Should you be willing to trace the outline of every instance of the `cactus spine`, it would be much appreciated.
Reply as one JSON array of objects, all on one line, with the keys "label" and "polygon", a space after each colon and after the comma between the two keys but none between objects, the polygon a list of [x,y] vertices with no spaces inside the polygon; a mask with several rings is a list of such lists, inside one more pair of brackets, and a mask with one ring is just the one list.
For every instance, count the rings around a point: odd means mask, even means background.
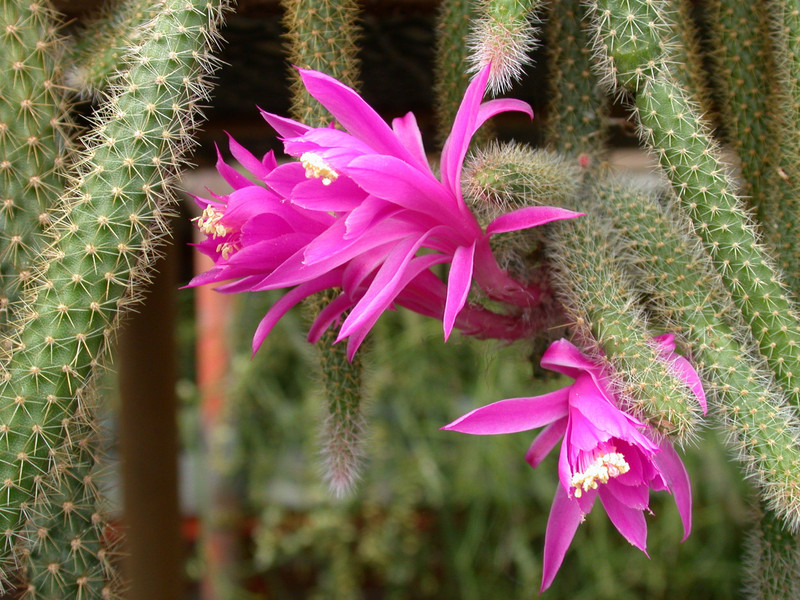
[{"label": "cactus spine", "polygon": [[[211,4],[204,1],[166,0],[152,4],[157,18],[147,25],[141,44],[132,49],[118,80],[100,107],[89,132],[81,140],[84,148],[71,176],[71,184],[62,201],[64,207],[53,223],[51,243],[36,271],[2,386],[0,416],[3,444],[3,503],[0,517],[6,538],[4,554],[8,558],[24,516],[32,521],[60,513],[65,521],[71,517],[57,508],[41,510],[53,486],[47,474],[63,472],[61,445],[71,427],[91,422],[91,407],[81,400],[107,348],[121,309],[138,299],[134,285],[147,279],[149,265],[157,250],[158,238],[164,235],[164,212],[172,194],[169,186],[192,143],[189,137],[199,118],[198,106],[210,89],[205,77],[215,65],[209,53],[225,9],[225,3]],[[58,581],[67,579],[61,569],[50,569],[54,583],[31,583],[31,595],[57,593]],[[62,549],[62,569],[80,566],[69,546]],[[87,575],[76,574],[76,582]]]},{"label": "cactus spine", "polygon": [[[323,426],[322,450],[324,458],[325,476],[333,493],[340,496],[346,493],[357,479],[362,456],[364,420],[362,414],[363,389],[361,356],[357,356],[351,363],[346,358],[346,344],[334,344],[337,335],[329,329],[322,337],[318,344],[324,391],[328,406],[328,413]],[[331,74],[352,87],[357,87],[359,68],[356,52],[358,9],[354,0],[341,0],[334,2],[322,2],[315,0],[284,0],[284,23],[288,31],[290,61],[297,66],[319,70]],[[313,126],[324,126],[330,118],[322,106],[307,93],[297,73],[292,70],[293,110],[294,118]],[[320,293],[308,303],[314,316],[337,296],[335,291]]]}]

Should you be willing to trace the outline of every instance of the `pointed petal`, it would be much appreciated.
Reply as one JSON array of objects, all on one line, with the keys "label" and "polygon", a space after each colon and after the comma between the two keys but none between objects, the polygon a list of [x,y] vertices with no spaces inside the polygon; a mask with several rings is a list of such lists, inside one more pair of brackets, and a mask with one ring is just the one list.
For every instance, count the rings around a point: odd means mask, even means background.
[{"label": "pointed petal", "polygon": [[487,234],[492,235],[496,233],[501,233],[514,231],[531,228],[557,220],[568,219],[584,216],[585,213],[580,213],[556,207],[542,206],[530,206],[504,214],[497,218],[489,224],[486,230]]},{"label": "pointed petal", "polygon": [[456,115],[450,134],[444,144],[441,155],[441,173],[442,181],[449,190],[460,198],[461,190],[460,184],[461,170],[464,158],[468,149],[471,138],[474,133],[479,107],[485,91],[489,73],[488,65],[475,76],[469,84]]},{"label": "pointed petal", "polygon": [[564,435],[567,425],[567,418],[562,418],[547,426],[538,434],[530,446],[525,456],[525,460],[535,469]]},{"label": "pointed petal", "polygon": [[478,435],[489,435],[522,432],[546,425],[565,417],[567,410],[567,387],[535,397],[506,399],[475,409],[449,424],[440,429]]},{"label": "pointed petal", "polygon": [[229,185],[235,190],[254,185],[254,183],[225,162],[220,150],[216,143],[215,145],[217,156],[216,168],[218,172]]},{"label": "pointed petal", "polygon": [[684,465],[669,440],[664,439],[659,445],[661,451],[653,456],[653,460],[662,473],[675,500],[684,528],[683,542],[689,536],[692,526],[692,495],[689,477]]},{"label": "pointed petal", "polygon": [[650,489],[644,482],[640,482],[639,485],[632,486],[623,484],[616,479],[610,479],[607,484],[604,484],[606,489],[622,504],[630,508],[642,511],[647,510],[649,505],[649,493]]},{"label": "pointed petal", "polygon": [[293,204],[304,208],[326,212],[346,212],[357,208],[364,200],[366,196],[365,192],[350,179],[345,177],[341,177],[325,186],[320,180],[311,179],[300,182],[292,188],[290,197]]},{"label": "pointed petal", "polygon": [[459,213],[455,212],[456,198],[432,176],[395,157],[384,155],[366,155],[353,160],[347,170],[348,175],[354,179],[359,186],[369,193],[409,209],[431,215],[443,221],[459,219]]},{"label": "pointed petal", "polygon": [[307,340],[310,343],[315,344],[329,327],[342,316],[344,312],[351,308],[355,303],[352,299],[345,294],[340,294],[323,308],[317,316],[309,329]]},{"label": "pointed petal", "polygon": [[229,149],[234,158],[248,171],[261,180],[268,175],[269,171],[262,162],[249,151],[240,144],[227,132],[225,132],[229,139]]},{"label": "pointed petal", "polygon": [[268,311],[259,324],[254,335],[252,346],[253,355],[257,351],[267,336],[278,321],[294,306],[307,297],[313,294],[336,285],[335,277],[329,275],[304,284],[297,287],[283,295]]},{"label": "pointed petal", "polygon": [[541,366],[549,370],[555,371],[570,377],[576,380],[583,372],[600,371],[602,367],[590,359],[580,351],[577,347],[567,340],[562,338],[552,343],[547,349],[543,355],[540,362]]},{"label": "pointed petal", "polygon": [[612,494],[603,486],[600,486],[598,491],[602,503],[605,510],[613,524],[628,542],[638,548],[647,555],[646,545],[647,535],[647,526],[643,511],[633,508],[624,505]]},{"label": "pointed petal", "polygon": [[474,255],[476,243],[474,241],[471,246],[459,246],[454,253],[448,277],[446,301],[443,322],[445,341],[450,337],[457,315],[464,305],[471,286],[474,260]]},{"label": "pointed petal", "polygon": [[540,593],[546,590],[552,583],[563,561],[565,555],[584,516],[577,502],[569,498],[562,485],[558,485],[551,508],[546,531],[544,551],[542,581]]},{"label": "pointed petal", "polygon": [[313,128],[297,121],[267,112],[259,108],[261,115],[276,131],[282,138],[286,139],[301,136]]},{"label": "pointed petal", "polygon": [[414,113],[409,112],[405,116],[397,118],[392,121],[392,128],[399,140],[406,148],[415,159],[419,167],[430,170],[421,135]]},{"label": "pointed petal", "polygon": [[299,73],[308,92],[321,103],[342,126],[351,134],[369,145],[378,153],[392,155],[404,160],[412,159],[410,153],[405,149],[386,122],[352,89],[333,78],[321,72],[299,69]]}]

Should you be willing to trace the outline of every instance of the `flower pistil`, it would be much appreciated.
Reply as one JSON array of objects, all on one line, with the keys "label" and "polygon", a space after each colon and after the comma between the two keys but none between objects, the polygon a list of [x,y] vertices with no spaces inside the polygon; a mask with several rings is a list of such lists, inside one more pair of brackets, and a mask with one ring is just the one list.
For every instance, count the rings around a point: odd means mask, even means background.
[{"label": "flower pistil", "polygon": [[595,457],[584,470],[573,474],[571,480],[571,484],[574,488],[573,493],[574,497],[579,498],[591,489],[597,489],[599,483],[606,484],[611,479],[628,472],[630,467],[623,454],[617,452],[613,445],[603,451],[602,446],[593,453]]},{"label": "flower pistil", "polygon": [[338,173],[320,156],[313,152],[306,152],[301,155],[300,159],[301,163],[305,170],[305,174],[307,178],[316,178],[321,179],[322,184],[327,186],[338,179]]}]

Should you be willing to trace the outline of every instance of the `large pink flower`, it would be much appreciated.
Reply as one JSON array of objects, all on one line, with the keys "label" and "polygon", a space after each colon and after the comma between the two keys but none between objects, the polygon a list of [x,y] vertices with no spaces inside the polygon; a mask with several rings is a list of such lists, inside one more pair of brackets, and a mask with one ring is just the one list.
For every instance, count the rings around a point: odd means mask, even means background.
[{"label": "large pink flower", "polygon": [[[672,445],[665,438],[657,442],[648,426],[618,408],[608,375],[604,368],[588,358],[565,339],[553,343],[542,357],[541,366],[574,378],[574,384],[541,396],[503,400],[472,411],[442,429],[481,435],[510,433],[545,427],[535,439],[526,455],[526,460],[535,468],[562,438],[558,469],[560,483],[556,490],[546,532],[541,592],[547,589],[555,577],[579,524],[591,510],[598,495],[612,523],[630,543],[646,553],[647,528],[644,513],[648,509],[649,491],[667,490],[673,494],[684,526],[684,540],[691,531],[691,491],[687,473]],[[688,361],[674,352],[673,335],[654,338],[662,357],[693,390],[705,413],[706,401],[699,377]]]},{"label": "large pink flower", "polygon": [[[580,215],[564,209],[538,206],[524,208],[498,217],[483,230],[463,199],[460,181],[462,165],[472,135],[488,118],[502,111],[517,110],[533,115],[527,103],[506,98],[481,103],[489,72],[487,67],[470,83],[442,153],[440,180],[431,172],[415,119],[411,113],[388,124],[353,90],[321,72],[299,70],[306,89],[327,108],[342,130],[331,127],[315,128],[269,113],[262,114],[281,136],[288,154],[300,160],[279,166],[271,155],[259,160],[231,139],[231,152],[253,176],[252,181],[219,160],[218,169],[233,188],[233,193],[210,200],[197,198],[205,213],[198,223],[208,237],[199,247],[215,260],[215,268],[195,278],[190,285],[237,280],[217,289],[229,292],[292,288],[265,316],[253,340],[256,349],[280,317],[302,299],[327,288],[341,288],[341,294],[319,315],[309,335],[312,340],[350,311],[340,326],[338,340],[347,338],[350,357],[383,312],[399,304],[442,319],[446,339],[455,327],[478,336],[514,339],[529,333],[532,323],[514,313],[498,315],[466,301],[473,279],[488,297],[524,311],[538,303],[538,290],[517,282],[498,266],[489,246],[490,236]],[[450,263],[446,285],[430,270],[435,264]]]}]

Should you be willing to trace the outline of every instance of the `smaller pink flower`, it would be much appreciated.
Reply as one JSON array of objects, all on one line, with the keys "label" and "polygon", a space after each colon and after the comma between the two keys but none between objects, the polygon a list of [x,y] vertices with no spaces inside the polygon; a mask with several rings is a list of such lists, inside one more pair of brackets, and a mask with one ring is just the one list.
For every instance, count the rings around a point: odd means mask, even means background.
[{"label": "smaller pink flower", "polygon": [[[560,484],[556,490],[546,531],[541,592],[546,590],[552,583],[578,527],[598,496],[613,524],[630,543],[646,553],[647,527],[643,511],[649,511],[649,492],[665,490],[674,496],[684,527],[684,540],[691,531],[691,490],[686,469],[671,444],[665,439],[658,441],[649,426],[619,409],[607,370],[591,360],[569,341],[562,339],[553,343],[542,357],[541,366],[574,378],[573,384],[550,393],[534,397],[506,399],[471,411],[442,429],[480,435],[511,433],[544,427],[526,453],[526,460],[535,468],[558,442],[562,440],[558,468]],[[662,359],[672,365],[676,373],[694,392],[705,414],[706,401],[699,376],[686,359],[674,352],[674,338],[671,334],[654,338]]]}]

